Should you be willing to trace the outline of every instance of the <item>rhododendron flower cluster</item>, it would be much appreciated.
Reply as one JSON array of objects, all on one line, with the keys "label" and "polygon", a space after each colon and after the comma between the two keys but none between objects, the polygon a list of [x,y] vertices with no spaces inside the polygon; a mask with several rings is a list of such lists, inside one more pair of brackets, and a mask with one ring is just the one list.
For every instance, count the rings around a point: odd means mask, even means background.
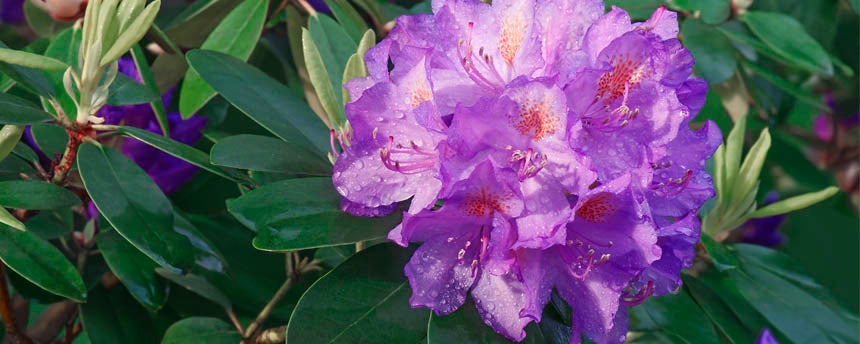
[{"label": "rhododendron flower cluster", "polygon": [[411,202],[401,224],[391,231],[388,238],[404,247],[410,242],[422,242],[405,268],[412,290],[412,307],[428,307],[439,315],[451,314],[471,298],[485,322],[499,333],[513,340],[523,340],[527,323],[538,321],[554,290],[573,307],[573,343],[584,336],[596,342],[623,342],[627,331],[626,308],[680,287],[680,270],[691,264],[699,234],[698,208],[713,195],[712,182],[703,166],[721,142],[721,134],[712,122],[691,131],[690,122],[703,105],[707,86],[703,80],[691,78],[693,58],[677,39],[678,27],[675,13],[659,8],[648,21],[633,24],[627,13],[617,7],[604,14],[604,3],[593,0],[494,0],[492,5],[475,0],[437,0],[432,3],[433,14],[400,17],[390,35],[365,55],[369,76],[351,81],[346,87],[352,100],[345,109],[353,134],[344,140],[334,168],[334,185],[344,198],[343,209],[357,215],[377,216],[392,212],[398,202]]}]

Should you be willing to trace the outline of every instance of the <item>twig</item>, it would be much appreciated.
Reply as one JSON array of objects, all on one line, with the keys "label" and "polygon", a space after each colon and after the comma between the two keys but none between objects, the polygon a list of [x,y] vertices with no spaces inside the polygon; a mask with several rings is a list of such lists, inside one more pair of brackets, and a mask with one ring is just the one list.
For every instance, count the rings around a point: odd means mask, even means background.
[{"label": "twig", "polygon": [[226,314],[227,312],[228,317],[234,326],[240,334],[244,334],[245,332],[240,322],[233,311],[232,308],[225,308]]},{"label": "twig", "polygon": [[5,263],[0,262],[0,315],[2,315],[3,322],[7,333],[15,344],[31,344],[32,342],[25,334],[18,332],[18,329],[15,323],[15,317],[13,312],[11,300],[5,272],[6,268]]},{"label": "twig", "polygon": [[294,283],[294,279],[293,276],[289,276],[259,314],[255,320],[250,324],[245,332],[243,337],[247,339],[252,337],[260,326],[268,317],[274,309],[279,301],[283,298]]},{"label": "twig", "polygon": [[262,331],[256,339],[255,344],[275,344],[284,343],[286,340],[286,335],[287,325],[269,329]]}]

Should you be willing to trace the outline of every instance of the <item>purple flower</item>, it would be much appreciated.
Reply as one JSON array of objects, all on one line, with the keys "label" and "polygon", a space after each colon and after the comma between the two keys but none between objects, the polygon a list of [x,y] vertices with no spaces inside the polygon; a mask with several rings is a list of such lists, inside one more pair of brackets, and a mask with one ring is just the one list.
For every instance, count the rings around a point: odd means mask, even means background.
[{"label": "purple flower", "polygon": [[[172,156],[135,139],[127,138],[121,144],[121,152],[141,167],[160,188],[166,195],[174,192],[192,177],[198,168],[182,160]],[[159,134],[163,134],[149,104],[137,104],[124,106],[105,106],[96,114],[105,119],[105,124],[119,124],[131,126],[147,130]],[[167,117],[170,133],[170,138],[185,144],[192,144],[200,138],[207,119],[196,116],[183,120],[179,113],[169,113]],[[141,81],[140,75],[130,57],[124,57],[119,60],[119,71],[137,81]],[[172,90],[163,96],[164,104],[169,104],[172,98]]]},{"label": "purple flower", "polygon": [[405,247],[410,242],[423,242],[404,270],[413,290],[412,307],[428,307],[441,316],[456,311],[470,294],[486,324],[511,340],[523,340],[527,323],[539,320],[554,289],[573,307],[573,341],[622,342],[627,331],[627,308],[679,288],[681,270],[691,265],[700,231],[697,209],[715,193],[704,163],[720,144],[722,135],[712,122],[692,131],[689,123],[703,105],[707,88],[703,80],[691,78],[693,58],[679,42],[676,15],[660,7],[645,23],[632,23],[625,11],[615,8],[605,15],[603,2],[562,0],[499,0],[490,5],[476,0],[437,0],[432,3],[433,14],[401,17],[391,34],[365,55],[369,76],[350,81],[346,87],[353,101],[346,106],[346,116],[353,130],[339,133],[343,150],[334,166],[334,185],[345,199],[341,208],[357,215],[378,216],[392,210],[398,202],[411,202],[401,224],[389,233],[389,239]]},{"label": "purple flower", "polygon": [[759,337],[756,341],[755,344],[779,344],[779,343],[775,338],[768,328],[763,328],[761,333]]},{"label": "purple flower", "polygon": [[0,23],[17,24],[23,22],[24,18],[23,7],[25,0],[0,0]]}]

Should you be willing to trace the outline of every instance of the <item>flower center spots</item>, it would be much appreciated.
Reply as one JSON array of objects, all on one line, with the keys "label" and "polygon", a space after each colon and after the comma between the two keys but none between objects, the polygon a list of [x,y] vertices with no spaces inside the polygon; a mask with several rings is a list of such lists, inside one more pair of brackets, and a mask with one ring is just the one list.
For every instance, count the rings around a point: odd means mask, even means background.
[{"label": "flower center spots", "polygon": [[526,136],[530,136],[536,141],[540,140],[547,135],[553,134],[558,128],[559,120],[551,111],[549,102],[546,98],[539,102],[535,102],[528,99],[520,105],[519,116],[513,116],[513,125],[517,131]]},{"label": "flower center spots", "polygon": [[515,57],[525,38],[525,24],[523,19],[517,15],[509,14],[504,17],[501,24],[501,31],[499,41],[499,50],[502,57],[510,64],[512,64]]},{"label": "flower center spots", "polygon": [[422,103],[431,99],[431,94],[428,88],[423,86],[412,90],[410,93],[410,97],[409,99],[411,108],[415,108]]},{"label": "flower center spots", "polygon": [[645,75],[645,69],[643,65],[635,62],[627,56],[616,56],[611,60],[612,71],[604,73],[600,78],[598,82],[598,90],[596,96],[606,102],[612,101],[626,94],[630,88],[632,89],[639,84]]},{"label": "flower center spots", "polygon": [[468,195],[464,205],[464,209],[467,215],[479,217],[491,215],[496,211],[505,212],[509,210],[509,206],[503,202],[507,199],[489,191],[485,188],[483,188],[478,192]]},{"label": "flower center spots", "polygon": [[608,193],[601,193],[584,201],[584,204],[576,211],[576,215],[592,223],[604,223],[608,217],[614,214],[617,209],[615,204],[613,203],[612,194]]}]

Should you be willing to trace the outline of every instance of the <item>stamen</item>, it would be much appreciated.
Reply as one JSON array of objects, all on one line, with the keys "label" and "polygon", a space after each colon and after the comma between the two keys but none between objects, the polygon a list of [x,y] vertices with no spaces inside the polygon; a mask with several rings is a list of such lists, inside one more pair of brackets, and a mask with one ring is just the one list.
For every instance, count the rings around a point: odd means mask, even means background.
[{"label": "stamen", "polygon": [[532,148],[530,148],[525,151],[519,150],[514,150],[509,161],[512,163],[512,168],[517,171],[518,177],[520,181],[533,177],[547,164],[547,156],[544,154],[534,152]]},{"label": "stamen", "polygon": [[624,294],[621,299],[623,304],[629,307],[636,306],[642,303],[653,293],[654,289],[654,285],[653,281],[648,281],[646,285],[640,289],[637,293],[631,294],[632,290],[626,290]]},{"label": "stamen", "polygon": [[692,178],[693,171],[688,169],[685,172],[683,176],[678,178],[668,178],[668,180],[662,182],[652,181],[650,188],[656,192],[659,195],[663,197],[674,197],[680,194],[687,186]]},{"label": "stamen", "polygon": [[[458,43],[457,51],[460,62],[466,73],[477,85],[494,92],[501,91],[504,87],[505,82],[494,66],[492,57],[484,54],[483,47],[479,48],[479,64],[476,64],[473,58],[473,51],[471,43],[472,31],[474,23],[470,22],[468,28],[466,41],[461,39]],[[479,67],[483,67],[486,71],[482,72]],[[489,73],[489,78],[484,74]]]},{"label": "stamen", "polygon": [[390,170],[406,174],[415,174],[431,170],[435,167],[437,160],[437,152],[425,149],[417,145],[414,141],[410,141],[410,147],[405,147],[399,143],[395,145],[393,136],[389,136],[389,142],[387,147],[380,149],[380,156],[384,165]]}]

